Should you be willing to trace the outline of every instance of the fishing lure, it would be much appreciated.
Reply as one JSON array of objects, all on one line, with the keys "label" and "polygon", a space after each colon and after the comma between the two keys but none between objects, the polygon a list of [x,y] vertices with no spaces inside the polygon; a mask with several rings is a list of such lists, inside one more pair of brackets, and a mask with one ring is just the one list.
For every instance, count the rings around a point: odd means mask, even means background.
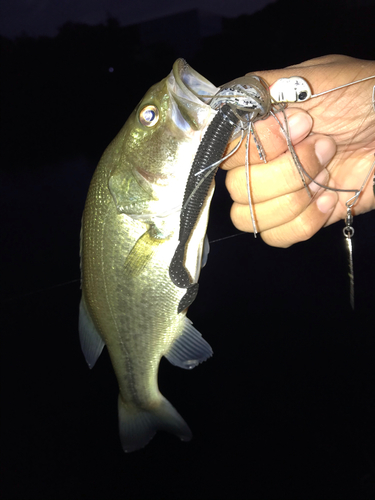
[{"label": "fishing lure", "polygon": [[[347,210],[346,225],[343,231],[347,244],[348,252],[350,287],[350,303],[354,310],[354,281],[352,239],[354,233],[352,208],[357,201],[375,167],[375,160],[372,164],[360,188],[344,189],[330,187],[318,182],[310,176],[301,163],[291,141],[285,109],[288,102],[299,103],[362,82],[375,78],[375,75],[352,82],[315,94],[306,80],[299,76],[279,79],[270,88],[262,77],[254,75],[246,75],[220,87],[219,91],[212,98],[210,106],[218,112],[208,129],[200,145],[187,183],[181,216],[180,242],[170,266],[170,277],[176,285],[188,289],[181,302],[179,310],[189,305],[196,296],[198,284],[192,282],[184,266],[184,249],[199,214],[202,204],[219,165],[238,150],[246,134],[246,151],[245,164],[247,191],[251,218],[255,238],[258,234],[251,194],[249,152],[250,136],[254,140],[260,159],[266,163],[266,154],[253,126],[255,122],[272,116],[277,122],[284,136],[303,185],[310,197],[312,198],[306,178],[323,188],[331,191],[355,193],[346,203]],[[223,157],[225,149],[229,141],[241,134],[239,142],[229,154]],[[282,124],[276,114],[281,111],[284,117],[285,125]],[[372,97],[372,106],[375,112],[375,85]],[[375,174],[374,176],[374,195],[375,193]]]},{"label": "fishing lure", "polygon": [[[318,93],[313,95],[307,81],[300,77],[284,78],[278,80],[275,84],[270,87],[270,96],[277,102],[302,102],[312,98],[318,97],[342,88],[375,78],[374,75]],[[355,194],[346,201],[347,213],[345,219],[345,225],[343,232],[346,242],[348,255],[349,279],[350,291],[349,293],[351,306],[354,311],[354,276],[353,253],[352,238],[354,235],[352,208],[357,202],[367,183],[369,178],[375,167],[375,159],[368,171],[362,184],[359,189],[341,189],[325,186],[315,181],[314,182],[325,189],[340,192],[354,192]],[[303,172],[311,181],[312,179],[303,168],[299,161],[295,163],[300,173]],[[375,113],[375,84],[372,93],[372,108]],[[373,190],[375,196],[375,172],[373,178]],[[290,137],[287,144],[290,151],[293,146],[289,147]]]}]

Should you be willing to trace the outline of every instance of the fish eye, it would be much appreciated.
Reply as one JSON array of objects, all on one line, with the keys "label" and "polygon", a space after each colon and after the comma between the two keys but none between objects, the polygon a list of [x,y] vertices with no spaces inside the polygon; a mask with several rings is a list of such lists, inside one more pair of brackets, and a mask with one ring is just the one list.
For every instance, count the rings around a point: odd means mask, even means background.
[{"label": "fish eye", "polygon": [[152,127],[156,125],[156,124],[159,120],[159,111],[157,107],[153,105],[148,105],[143,108],[142,109],[139,114],[139,120],[141,124],[147,127]]},{"label": "fish eye", "polygon": [[306,91],[303,91],[299,93],[298,98],[299,101],[304,101],[307,97],[308,95]]}]

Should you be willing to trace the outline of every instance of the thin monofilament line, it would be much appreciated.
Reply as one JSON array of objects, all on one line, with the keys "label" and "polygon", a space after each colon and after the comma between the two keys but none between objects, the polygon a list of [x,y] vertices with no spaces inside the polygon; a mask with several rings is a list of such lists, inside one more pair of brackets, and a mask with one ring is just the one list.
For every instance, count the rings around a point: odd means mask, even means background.
[{"label": "thin monofilament line", "polygon": [[39,289],[30,291],[26,293],[18,295],[9,299],[3,301],[3,304],[7,304],[15,301],[16,300],[35,295],[41,293],[59,288],[65,286],[75,283],[79,282],[81,281],[80,277],[75,279],[64,282],[52,285]]},{"label": "thin monofilament line", "polygon": [[221,241],[233,238],[238,236],[242,236],[248,234],[245,232],[240,232],[242,233],[237,233],[230,235],[219,238],[214,240],[210,240],[209,243],[210,245]]}]

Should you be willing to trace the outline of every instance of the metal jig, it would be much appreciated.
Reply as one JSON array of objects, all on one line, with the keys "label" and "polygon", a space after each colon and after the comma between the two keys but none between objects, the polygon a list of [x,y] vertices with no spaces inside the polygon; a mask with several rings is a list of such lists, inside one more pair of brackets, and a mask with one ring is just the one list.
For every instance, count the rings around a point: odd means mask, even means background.
[{"label": "metal jig", "polygon": [[349,270],[348,274],[350,282],[350,303],[353,310],[354,310],[354,276],[353,257],[353,253],[352,238],[355,232],[352,226],[353,218],[351,207],[346,202],[347,210],[347,214],[345,220],[345,226],[343,229],[343,233],[346,239],[347,248],[348,252],[348,260]]},{"label": "metal jig", "polygon": [[[346,239],[347,248],[348,254],[348,262],[349,270],[348,274],[350,282],[350,303],[353,310],[354,310],[354,274],[353,255],[353,251],[352,238],[354,235],[353,221],[353,217],[352,208],[358,200],[359,196],[363,190],[369,178],[371,173],[375,167],[375,159],[361,186],[360,190],[358,190],[354,196],[347,200],[346,204],[347,210],[347,214],[345,220],[345,226],[343,229],[343,233]],[[374,179],[375,181],[375,174]]]}]

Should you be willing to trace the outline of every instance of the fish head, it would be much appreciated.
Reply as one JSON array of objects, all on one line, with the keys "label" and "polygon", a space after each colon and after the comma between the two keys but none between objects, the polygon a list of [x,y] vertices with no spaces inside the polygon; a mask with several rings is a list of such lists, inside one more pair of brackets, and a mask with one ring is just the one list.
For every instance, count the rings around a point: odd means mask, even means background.
[{"label": "fish head", "polygon": [[209,105],[211,98],[219,89],[194,70],[181,58],[174,63],[171,73],[161,81],[150,88],[131,115],[113,143],[116,153],[116,160],[109,179],[109,188],[115,201],[118,212],[126,214],[135,219],[147,222],[156,217],[165,217],[180,210],[186,183],[193,160],[204,132],[216,113]]}]

